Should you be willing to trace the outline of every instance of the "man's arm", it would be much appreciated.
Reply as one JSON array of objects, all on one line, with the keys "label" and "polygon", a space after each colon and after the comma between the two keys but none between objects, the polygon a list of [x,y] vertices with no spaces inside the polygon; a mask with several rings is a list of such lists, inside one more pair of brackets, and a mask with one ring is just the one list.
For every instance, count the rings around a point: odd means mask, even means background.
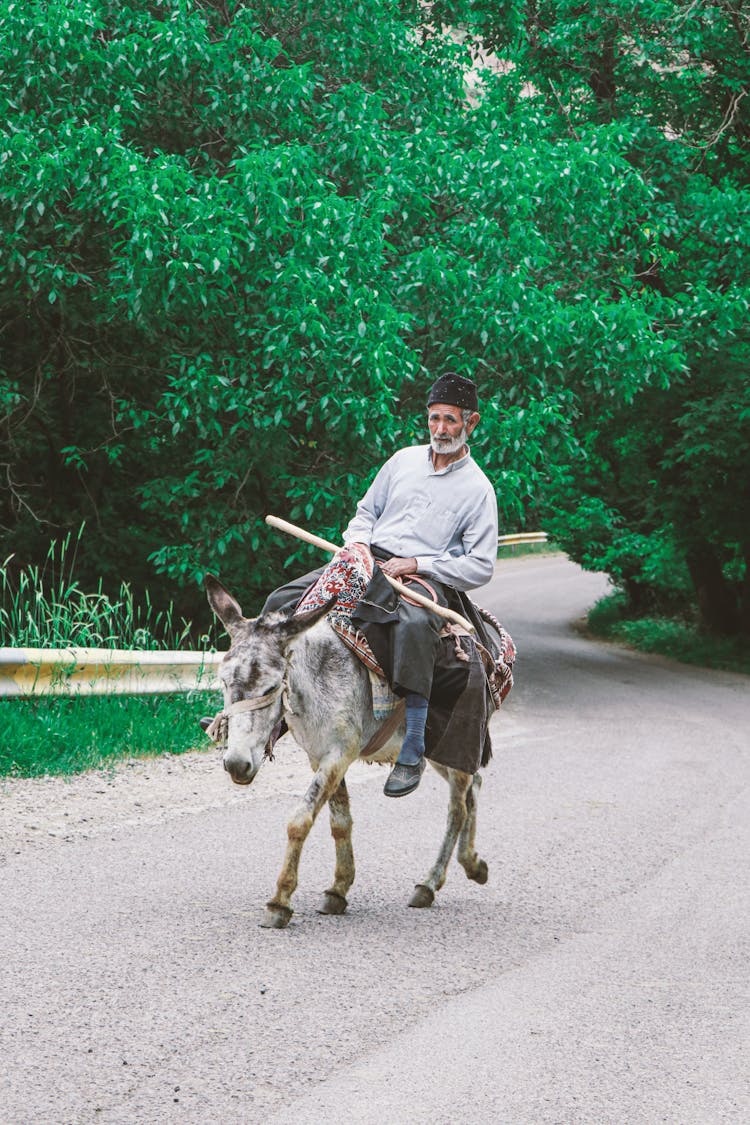
[{"label": "man's arm", "polygon": [[390,480],[390,460],[380,469],[368,490],[359,502],[354,516],[345,530],[343,537],[345,543],[357,542],[369,547],[371,545],[373,528],[384,509],[388,495]]},{"label": "man's arm", "polygon": [[498,525],[497,506],[494,495],[488,492],[465,527],[462,536],[463,553],[455,556],[449,552],[431,556],[418,556],[416,560],[418,573],[429,575],[460,590],[470,590],[484,585],[493,575],[497,552]]}]

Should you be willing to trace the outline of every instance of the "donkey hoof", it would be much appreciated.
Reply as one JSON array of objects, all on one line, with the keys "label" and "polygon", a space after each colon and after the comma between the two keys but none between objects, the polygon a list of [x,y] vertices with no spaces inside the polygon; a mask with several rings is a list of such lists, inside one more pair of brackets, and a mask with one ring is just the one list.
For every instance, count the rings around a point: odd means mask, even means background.
[{"label": "donkey hoof", "polygon": [[480,885],[486,884],[488,880],[488,865],[484,860],[479,859],[475,873],[468,877]]},{"label": "donkey hoof", "polygon": [[342,915],[346,911],[347,905],[347,901],[345,897],[333,891],[325,891],[323,897],[322,902],[318,909],[318,913],[325,915]]},{"label": "donkey hoof", "polygon": [[269,904],[259,924],[261,928],[282,929],[287,926],[292,916],[293,911],[289,908],[282,906]]},{"label": "donkey hoof", "polygon": [[434,902],[435,895],[431,888],[422,884],[417,884],[413,894],[409,902],[409,907],[420,908],[428,908],[432,906]]}]

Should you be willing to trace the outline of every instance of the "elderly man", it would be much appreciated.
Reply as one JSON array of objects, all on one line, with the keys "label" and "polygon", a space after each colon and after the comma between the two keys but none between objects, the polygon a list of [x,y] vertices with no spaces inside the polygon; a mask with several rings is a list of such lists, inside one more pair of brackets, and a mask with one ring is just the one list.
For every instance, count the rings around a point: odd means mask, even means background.
[{"label": "elderly man", "polygon": [[[497,552],[498,519],[494,488],[471,456],[467,442],[480,419],[476,386],[471,380],[448,371],[433,384],[428,395],[427,421],[431,444],[401,449],[383,466],[360,503],[344,535],[345,542],[359,542],[369,547],[385,574],[399,579],[415,574],[428,580],[442,605],[450,600],[450,588],[465,591],[484,585],[492,575]],[[399,627],[391,648],[391,687],[406,699],[406,734],[396,763],[383,789],[387,796],[403,796],[417,788],[424,768],[424,735],[441,619],[427,610],[401,602],[399,609]]]},{"label": "elderly man", "polygon": [[[433,384],[428,395],[427,423],[430,435],[430,445],[403,448],[386,461],[361,501],[344,535],[344,542],[364,544],[372,553],[384,574],[403,580],[413,575],[426,580],[441,604],[446,605],[456,598],[455,591],[465,591],[484,585],[492,576],[497,550],[498,519],[495,492],[490,482],[472,458],[467,442],[480,419],[476,386],[470,379],[448,371]],[[417,789],[425,764],[425,726],[442,621],[434,613],[401,600],[389,626],[375,625],[376,638],[367,629],[384,618],[370,614],[371,600],[367,594],[356,610],[354,620],[364,631],[389,675],[392,689],[406,700],[406,733],[399,756],[383,788],[391,798],[406,795]],[[312,574],[272,593],[263,612],[289,607],[291,598],[298,598],[316,575]]]}]

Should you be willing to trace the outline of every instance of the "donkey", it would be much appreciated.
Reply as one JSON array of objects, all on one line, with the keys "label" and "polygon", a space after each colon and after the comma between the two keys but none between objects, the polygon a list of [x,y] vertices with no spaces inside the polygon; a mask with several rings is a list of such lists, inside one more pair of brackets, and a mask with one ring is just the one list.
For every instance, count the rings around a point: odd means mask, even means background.
[{"label": "donkey", "polygon": [[[284,717],[295,739],[308,755],[314,776],[301,804],[287,823],[288,844],[274,896],[268,903],[261,926],[284,929],[292,915],[291,899],[297,886],[299,862],[304,843],[320,810],[328,802],[336,859],[333,883],[324,893],[319,913],[343,915],[355,873],[351,834],[352,824],[345,774],[382,725],[373,717],[372,692],[368,672],[322,617],[328,606],[287,618],[276,612],[250,620],[244,617],[237,601],[215,577],[206,576],[209,605],[225,627],[231,642],[219,672],[223,683],[226,745],[222,763],[235,784],[250,785],[262,765],[273,729]],[[428,908],[445,881],[447,867],[458,841],[458,859],[468,878],[482,885],[488,880],[488,867],[475,851],[476,809],[482,777],[431,763],[449,784],[450,796],[446,833],[435,863],[423,882],[416,885],[409,906]],[[403,726],[393,729],[384,745],[366,760],[379,762],[395,762],[403,736]]]}]

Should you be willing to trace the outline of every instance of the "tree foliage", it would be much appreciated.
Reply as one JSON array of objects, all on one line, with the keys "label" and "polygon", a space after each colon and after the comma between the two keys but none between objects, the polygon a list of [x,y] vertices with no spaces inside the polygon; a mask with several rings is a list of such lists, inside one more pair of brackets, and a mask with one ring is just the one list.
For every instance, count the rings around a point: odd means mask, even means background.
[{"label": "tree foliage", "polygon": [[[584,564],[610,570],[636,602],[701,599],[706,619],[724,629],[736,622],[748,556],[747,226],[747,26],[739,6],[666,3],[462,2],[434,6],[427,27],[422,6],[392,1],[293,0],[288,5],[142,0],[118,5],[90,0],[0,1],[0,414],[0,459],[7,484],[0,511],[9,546],[25,558],[44,557],[49,536],[87,518],[94,574],[153,583],[154,569],[192,601],[196,580],[211,567],[257,601],[293,548],[274,541],[261,520],[271,510],[336,538],[373,471],[401,443],[422,440],[424,391],[448,365],[477,378],[484,417],[473,452],[494,480],[505,525],[543,520]],[[480,38],[508,60],[503,73],[484,76],[481,97],[469,106],[462,81],[472,43]],[[440,33],[441,19],[465,26],[464,43]]]},{"label": "tree foliage", "polygon": [[[556,131],[558,154],[569,153],[575,177],[581,173],[580,141],[592,135],[600,145],[607,137],[618,157],[602,186],[623,195],[624,204],[618,216],[582,197],[574,179],[561,222],[576,226],[579,244],[563,251],[572,274],[579,275],[591,263],[592,229],[603,217],[611,237],[592,276],[592,296],[600,316],[633,326],[618,342],[624,361],[619,365],[597,345],[577,353],[582,367],[566,362],[571,399],[569,459],[538,495],[562,542],[585,565],[609,571],[626,591],[633,609],[671,609],[696,601],[704,624],[723,632],[750,629],[750,410],[748,308],[750,81],[750,14],[735,0],[696,3],[680,0],[577,2],[570,0],[517,0],[502,4],[474,0],[467,4],[434,4],[432,18],[462,20],[476,43],[493,48],[511,65],[505,86],[522,83],[527,103],[541,108],[548,128]],[[657,350],[636,350],[646,323]]]}]

